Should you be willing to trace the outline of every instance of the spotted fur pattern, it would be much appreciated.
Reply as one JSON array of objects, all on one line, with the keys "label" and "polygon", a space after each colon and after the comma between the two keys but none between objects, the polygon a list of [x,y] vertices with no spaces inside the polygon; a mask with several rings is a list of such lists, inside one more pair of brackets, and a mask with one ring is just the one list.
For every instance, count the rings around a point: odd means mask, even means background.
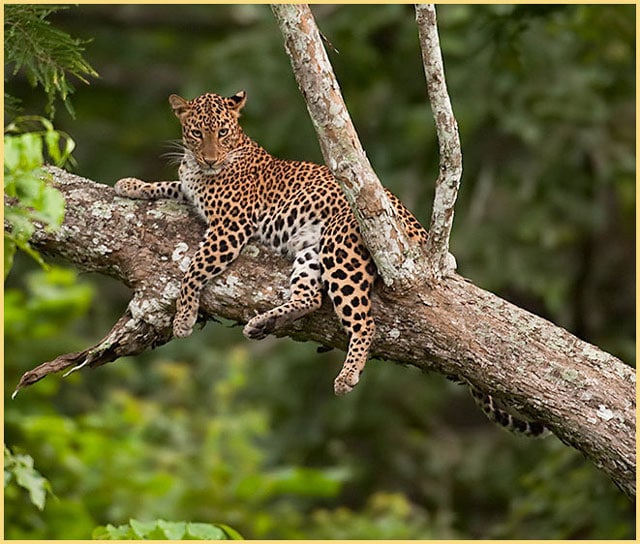
[{"label": "spotted fur pattern", "polygon": [[[333,384],[336,394],[345,394],[356,385],[364,368],[375,331],[375,324],[372,318],[370,293],[376,276],[376,268],[362,238],[355,218],[336,180],[327,167],[307,162],[289,161],[275,158],[244,134],[238,120],[246,99],[245,91],[228,98],[210,92],[189,101],[172,94],[169,101],[182,126],[184,152],[179,170],[179,181],[149,183],[133,178],[120,179],[114,187],[118,195],[133,198],[149,199],[168,198],[188,201],[196,208],[208,225],[206,233],[182,281],[173,328],[176,338],[190,335],[197,318],[200,294],[207,281],[225,271],[250,240],[258,240],[280,252],[293,262],[290,280],[290,298],[284,304],[252,318],[243,329],[248,338],[261,339],[285,324],[299,318],[320,307],[324,293],[328,294],[336,313],[349,337],[348,351],[342,369]],[[417,220],[396,197],[388,193],[409,236],[426,241],[426,232]]]},{"label": "spotted fur pattern", "polygon": [[537,438],[545,437],[550,433],[544,424],[538,421],[531,421],[523,419],[498,406],[493,396],[473,386],[469,386],[470,392],[476,403],[483,411],[489,420],[508,430],[521,435]]}]

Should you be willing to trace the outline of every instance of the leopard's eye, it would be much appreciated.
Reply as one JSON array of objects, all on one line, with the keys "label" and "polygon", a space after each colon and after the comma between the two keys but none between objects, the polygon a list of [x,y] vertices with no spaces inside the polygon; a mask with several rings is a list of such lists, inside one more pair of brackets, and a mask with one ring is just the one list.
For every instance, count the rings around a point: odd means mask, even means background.
[{"label": "leopard's eye", "polygon": [[203,137],[203,133],[199,130],[197,129],[193,129],[191,132],[192,136],[193,136],[196,138],[200,139]]},{"label": "leopard's eye", "polygon": [[219,137],[224,137],[229,134],[229,129],[227,128],[220,128],[218,132]]}]

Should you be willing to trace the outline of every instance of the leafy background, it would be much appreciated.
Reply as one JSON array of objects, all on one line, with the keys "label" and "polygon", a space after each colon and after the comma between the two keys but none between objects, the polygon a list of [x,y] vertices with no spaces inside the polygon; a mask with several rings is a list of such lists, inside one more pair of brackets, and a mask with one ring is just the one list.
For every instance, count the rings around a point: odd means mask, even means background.
[{"label": "leafy background", "polygon": [[[204,331],[151,352],[91,371],[47,378],[10,401],[9,397],[21,373],[41,362],[87,346],[100,338],[126,306],[130,292],[113,280],[70,270],[55,261],[46,270],[20,252],[5,285],[5,481],[5,537],[10,538],[171,537],[187,531],[186,522],[234,527],[244,538],[537,538],[634,538],[635,507],[601,472],[554,438],[532,441],[513,436],[487,422],[462,388],[410,368],[371,361],[359,386],[347,398],[334,398],[331,383],[342,362],[342,353],[317,354],[314,346],[283,339],[249,343],[232,324],[209,324]],[[635,365],[635,5],[442,6],[437,11],[447,79],[463,143],[464,172],[451,243],[461,273],[481,286],[556,323]],[[51,26],[84,41],[84,58],[100,76],[68,77],[76,86],[68,109],[33,85],[27,69],[5,58],[8,116],[46,113],[76,142],[74,172],[107,184],[127,175],[150,180],[175,179],[175,167],[161,157],[180,130],[165,100],[175,91],[189,98],[206,91],[230,94],[246,88],[249,99],[242,118],[246,132],[277,156],[322,161],[320,151],[269,7],[248,5],[84,5],[50,13]],[[428,225],[438,146],[426,94],[412,6],[313,6],[320,28],[335,49],[329,54],[366,151],[382,180]],[[232,537],[222,526],[206,525],[207,538]]]}]

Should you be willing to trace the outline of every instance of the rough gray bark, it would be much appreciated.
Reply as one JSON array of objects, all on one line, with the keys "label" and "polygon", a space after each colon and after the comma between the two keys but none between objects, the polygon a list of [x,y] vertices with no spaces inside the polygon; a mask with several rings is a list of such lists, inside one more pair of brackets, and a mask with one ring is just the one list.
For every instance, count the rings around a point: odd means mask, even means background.
[{"label": "rough gray bark", "polygon": [[434,283],[456,266],[448,251],[455,202],[462,173],[462,157],[458,132],[447,90],[439,42],[434,5],[416,5],[416,14],[429,100],[434,116],[440,152],[440,165],[427,244],[424,249],[407,237],[396,218],[396,214],[365,154],[348,112],[313,16],[308,5],[271,5],[284,38],[285,48],[317,134],[325,161],[341,184],[359,222],[364,239],[371,252],[386,285],[398,290],[406,290],[418,281]]},{"label": "rough gray bark", "polygon": [[[604,471],[629,495],[635,495],[635,371],[619,360],[550,323],[486,292],[459,276],[443,277],[437,289],[425,287],[403,294],[391,294],[377,286],[373,294],[373,311],[378,330],[371,355],[450,375],[456,375],[518,408],[523,413],[546,424],[562,441],[573,446]],[[170,341],[174,301],[188,259],[197,247],[205,227],[184,205],[168,201],[145,202],[118,198],[110,188],[51,167],[57,186],[67,199],[67,213],[61,230],[52,233],[39,228],[31,241],[40,252],[63,257],[79,269],[107,274],[129,285],[136,293],[125,314],[102,341],[85,351],[62,356],[24,374],[19,387],[32,384],[48,374],[83,364],[92,368]],[[203,321],[218,316],[245,323],[254,313],[278,305],[286,298],[289,263],[259,245],[249,246],[227,272],[212,281],[204,291],[201,306]],[[344,349],[347,340],[328,303],[319,310],[276,333]]]}]

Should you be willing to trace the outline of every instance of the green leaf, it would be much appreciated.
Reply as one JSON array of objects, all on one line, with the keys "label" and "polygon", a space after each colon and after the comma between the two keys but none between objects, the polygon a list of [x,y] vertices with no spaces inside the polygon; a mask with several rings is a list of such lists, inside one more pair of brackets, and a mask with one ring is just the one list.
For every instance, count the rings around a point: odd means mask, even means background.
[{"label": "green leaf", "polygon": [[50,156],[53,160],[55,164],[59,164],[62,155],[60,149],[59,144],[61,134],[53,130],[47,130],[44,135],[47,151]]},{"label": "green leaf", "polygon": [[14,259],[15,254],[17,250],[17,245],[15,241],[5,232],[4,239],[4,275],[5,281],[7,276],[13,265]]},{"label": "green leaf", "polygon": [[30,465],[18,466],[15,471],[16,482],[22,487],[28,491],[31,502],[40,510],[44,509],[46,498],[46,481],[33,467],[33,460],[29,457],[31,461]]},{"label": "green leaf", "polygon": [[183,538],[185,534],[187,527],[187,522],[171,522],[163,520],[158,520],[157,525],[162,531],[167,539],[174,540],[179,540]]},{"label": "green leaf", "polygon": [[28,132],[15,137],[17,138],[20,149],[20,168],[24,170],[34,170],[40,167],[43,163],[43,146],[42,139],[39,133],[32,132]]},{"label": "green leaf", "polygon": [[47,492],[51,490],[48,482],[34,467],[34,461],[31,456],[24,454],[13,454],[5,445],[5,488],[14,477],[17,484],[28,492],[31,501],[39,510],[43,510],[45,505]]},{"label": "green leaf", "polygon": [[[20,163],[21,151],[21,147],[19,138],[14,136],[5,136],[4,141],[4,163],[5,173],[7,170],[12,171],[17,169]],[[7,179],[5,176],[5,190],[7,190]],[[9,196],[15,196],[14,194]]]},{"label": "green leaf", "polygon": [[217,526],[221,528],[226,534],[229,539],[236,540],[242,540],[244,539],[242,535],[236,530],[229,526],[225,524],[217,524]]},{"label": "green leaf", "polygon": [[128,525],[124,525],[117,527],[110,524],[106,526],[100,526],[95,528],[92,533],[92,539],[97,540],[126,540],[133,539],[132,531]]},{"label": "green leaf", "polygon": [[133,519],[130,519],[129,522],[131,528],[136,536],[140,539],[144,539],[151,533],[156,529],[157,523],[156,521],[146,522]]},{"label": "green leaf", "polygon": [[111,525],[96,527],[92,533],[92,539],[109,540],[180,540],[184,539],[195,540],[226,540],[230,538],[241,541],[242,537],[237,531],[226,525],[218,525],[203,523],[179,521],[175,522],[163,520],[145,521],[130,519],[128,524],[116,527]]},{"label": "green leaf", "polygon": [[206,540],[227,540],[228,537],[226,532],[218,526],[204,523],[190,522],[187,526],[187,535],[193,539]]},{"label": "green leaf", "polygon": [[[64,219],[65,200],[62,194],[50,184],[51,176],[41,169],[44,162],[44,144],[47,148],[47,152],[59,166],[71,160],[70,154],[76,144],[66,134],[56,131],[49,120],[35,116],[26,116],[15,120],[5,128],[5,161],[4,165],[5,181],[5,194],[18,200],[5,207],[5,221],[10,227],[9,239],[13,241],[5,252],[5,266],[12,265],[16,248],[24,250],[40,264],[44,265],[43,258],[27,243],[35,229],[33,221],[40,221],[50,230],[58,228]],[[10,269],[5,267],[5,277]],[[19,133],[26,130],[30,132]]]},{"label": "green leaf", "polygon": [[34,225],[31,221],[29,211],[23,208],[10,206],[5,206],[4,214],[5,221],[11,225],[11,232],[7,234],[18,243],[23,244],[29,240],[35,229]]},{"label": "green leaf", "polygon": [[65,206],[65,199],[59,191],[51,186],[45,185],[42,189],[40,209],[38,211],[34,216],[48,224],[49,227],[54,229],[59,227],[61,225],[64,218]]}]

